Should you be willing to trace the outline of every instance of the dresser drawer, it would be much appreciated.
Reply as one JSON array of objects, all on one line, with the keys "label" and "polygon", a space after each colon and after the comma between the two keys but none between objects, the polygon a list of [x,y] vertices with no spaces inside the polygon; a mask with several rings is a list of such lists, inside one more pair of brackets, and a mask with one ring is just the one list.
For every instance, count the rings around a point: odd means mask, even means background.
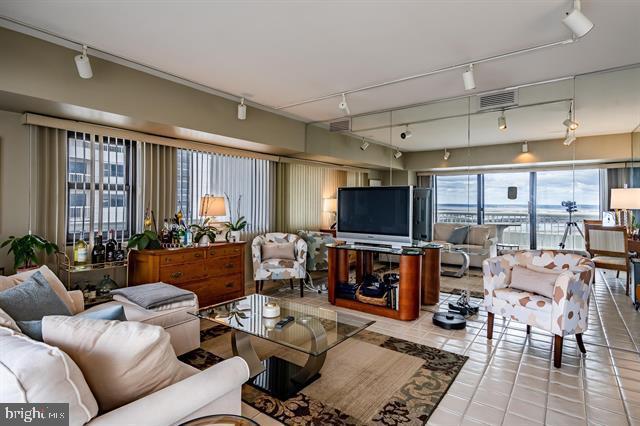
[{"label": "dresser drawer", "polygon": [[242,256],[226,256],[228,257],[212,258],[208,259],[207,264],[207,272],[210,277],[215,276],[228,275],[233,273],[237,273],[242,271]]},{"label": "dresser drawer", "polygon": [[208,257],[219,257],[237,255],[241,254],[244,246],[234,245],[227,245],[229,246],[215,247],[210,247],[207,253]]},{"label": "dresser drawer", "polygon": [[200,307],[205,307],[213,304],[240,297],[244,294],[243,289],[243,277],[240,273],[226,276],[217,277],[181,285],[181,288],[191,291],[197,294]]},{"label": "dresser drawer", "polygon": [[203,263],[184,263],[186,264],[164,266],[160,268],[160,281],[171,284],[178,284],[200,279],[206,278],[207,273]]}]

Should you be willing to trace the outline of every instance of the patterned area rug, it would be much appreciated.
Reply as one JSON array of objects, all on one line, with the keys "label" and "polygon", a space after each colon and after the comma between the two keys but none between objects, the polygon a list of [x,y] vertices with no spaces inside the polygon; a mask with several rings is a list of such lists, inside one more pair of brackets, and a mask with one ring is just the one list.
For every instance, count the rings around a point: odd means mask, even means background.
[{"label": "patterned area rug", "polygon": [[[242,399],[258,410],[285,424],[346,425],[418,425],[425,424],[466,361],[467,357],[366,330],[329,350],[320,378],[286,401],[279,400],[247,384],[242,387]],[[179,357],[182,361],[202,370],[232,356],[230,342],[230,328],[211,323],[211,328],[201,331],[201,347]],[[303,354],[260,339],[253,339],[252,343],[261,358],[276,355],[302,366],[304,359]]]}]

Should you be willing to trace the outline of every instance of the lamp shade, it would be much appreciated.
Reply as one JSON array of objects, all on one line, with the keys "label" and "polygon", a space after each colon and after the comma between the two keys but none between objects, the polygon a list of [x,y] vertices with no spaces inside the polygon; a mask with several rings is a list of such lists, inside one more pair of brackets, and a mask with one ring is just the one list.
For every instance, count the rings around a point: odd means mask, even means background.
[{"label": "lamp shade", "polygon": [[610,207],[611,209],[632,210],[640,209],[640,188],[615,188],[611,190]]},{"label": "lamp shade", "polygon": [[205,217],[222,216],[226,215],[225,201],[224,197],[219,197],[210,195],[206,195],[201,197],[200,204],[200,216]]},{"label": "lamp shade", "polygon": [[327,212],[331,212],[333,213],[337,212],[337,199],[335,198],[326,198],[324,199],[323,200],[323,211]]}]

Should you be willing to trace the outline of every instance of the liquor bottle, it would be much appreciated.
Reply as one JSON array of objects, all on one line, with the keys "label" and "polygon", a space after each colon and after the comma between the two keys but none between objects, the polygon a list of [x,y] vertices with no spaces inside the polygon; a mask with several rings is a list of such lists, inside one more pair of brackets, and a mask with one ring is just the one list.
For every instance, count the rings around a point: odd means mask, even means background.
[{"label": "liquor bottle", "polygon": [[117,243],[115,239],[114,240],[115,231],[110,229],[109,234],[109,239],[107,240],[105,248],[106,252],[106,262],[112,262],[115,260],[114,257],[115,252],[117,247]]},{"label": "liquor bottle", "polygon": [[114,260],[117,261],[124,261],[126,256],[125,252],[122,248],[122,246],[121,242],[118,242],[117,245],[117,249],[114,254]]},{"label": "liquor bottle", "polygon": [[91,256],[91,261],[93,264],[104,263],[105,261],[105,248],[102,242],[102,237],[101,233],[97,233],[94,245]]},{"label": "liquor bottle", "polygon": [[75,243],[73,247],[73,255],[74,265],[79,266],[88,263],[88,246],[86,242],[80,237]]},{"label": "liquor bottle", "polygon": [[166,244],[171,243],[171,238],[169,224],[167,219],[164,219],[163,227],[161,233],[161,242]]}]

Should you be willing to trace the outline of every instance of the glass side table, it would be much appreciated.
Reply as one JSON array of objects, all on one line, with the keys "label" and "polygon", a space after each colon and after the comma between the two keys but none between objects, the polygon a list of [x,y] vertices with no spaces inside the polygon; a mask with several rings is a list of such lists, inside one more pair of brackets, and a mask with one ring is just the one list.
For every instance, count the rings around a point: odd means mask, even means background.
[{"label": "glass side table", "polygon": [[216,415],[206,416],[190,420],[186,422],[181,424],[180,426],[210,426],[215,425],[238,426],[260,426],[257,422],[245,417],[236,415],[226,415]]}]

